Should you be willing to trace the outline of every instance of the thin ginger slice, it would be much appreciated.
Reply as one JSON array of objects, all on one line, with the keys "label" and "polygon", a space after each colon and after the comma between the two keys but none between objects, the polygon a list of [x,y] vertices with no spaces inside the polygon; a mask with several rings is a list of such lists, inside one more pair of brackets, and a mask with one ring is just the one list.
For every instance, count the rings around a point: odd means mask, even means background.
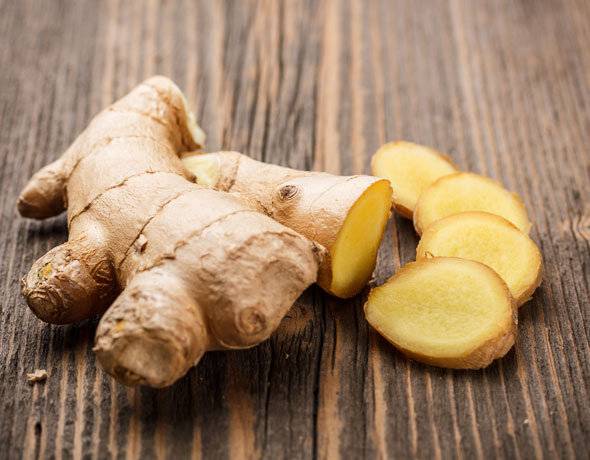
[{"label": "thin ginger slice", "polygon": [[417,202],[421,192],[439,178],[443,176],[457,172],[456,168],[447,156],[431,148],[405,141],[399,141],[383,145],[372,157],[372,173],[376,176],[386,178],[391,182],[393,189],[394,208],[400,215],[411,219]]},{"label": "thin ginger slice", "polygon": [[426,229],[417,247],[417,260],[425,259],[429,257],[458,257],[477,261],[491,267],[502,277],[519,306],[528,301],[542,280],[542,258],[540,250],[531,238],[502,217],[483,212],[464,212],[438,220]]},{"label": "thin ginger slice", "polygon": [[505,355],[515,342],[517,318],[514,301],[504,281],[490,268],[477,262],[463,259],[436,257],[408,263],[384,284],[372,290],[364,307],[367,320],[375,329],[404,354],[418,361],[442,367],[455,368],[482,368],[488,366],[492,361]]},{"label": "thin ginger slice", "polygon": [[528,234],[532,226],[523,203],[518,195],[507,190],[498,182],[487,177],[472,173],[466,173],[460,172],[440,178],[424,191],[419,198],[414,215],[414,225],[418,234],[422,234],[427,227],[438,220],[448,216],[468,211],[482,211],[498,215],[508,220],[522,231]]}]

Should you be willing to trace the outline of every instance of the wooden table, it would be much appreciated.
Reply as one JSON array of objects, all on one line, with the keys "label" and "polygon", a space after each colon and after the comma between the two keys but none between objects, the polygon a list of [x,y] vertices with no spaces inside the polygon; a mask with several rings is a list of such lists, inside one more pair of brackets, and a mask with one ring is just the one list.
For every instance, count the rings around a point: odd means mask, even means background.
[{"label": "wooden table", "polygon": [[[584,0],[544,1],[258,1],[60,1],[4,0],[0,2],[0,438],[0,458],[38,457],[223,458],[493,458],[587,458],[590,454],[590,286],[590,2]],[[19,295],[19,280],[37,257],[67,238],[63,216],[40,224],[17,217],[15,197],[33,172],[59,155],[100,109],[155,72],[170,76],[184,89],[208,137],[208,149],[230,148],[273,163],[345,174],[368,172],[371,154],[385,141],[403,138],[446,150],[462,168],[496,177],[523,197],[536,225],[532,234],[545,256],[545,280],[532,301],[520,310],[518,343],[507,356],[485,370],[468,372],[437,369],[407,361],[367,326],[361,309],[367,292],[349,301],[335,300],[313,286],[302,296],[270,341],[247,351],[209,353],[195,369],[173,387],[160,391],[120,386],[98,368],[91,349],[96,321],[65,327],[48,326],[35,318]],[[378,284],[414,257],[417,238],[409,222],[395,216],[388,226],[375,277]],[[44,384],[28,385],[25,373],[46,368],[50,376]]]}]

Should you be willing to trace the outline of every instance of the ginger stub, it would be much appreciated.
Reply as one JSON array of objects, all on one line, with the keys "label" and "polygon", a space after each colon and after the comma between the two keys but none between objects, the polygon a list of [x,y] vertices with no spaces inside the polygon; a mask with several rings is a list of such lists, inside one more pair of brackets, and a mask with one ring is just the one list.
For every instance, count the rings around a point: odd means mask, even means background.
[{"label": "ginger stub", "polygon": [[517,195],[506,190],[499,182],[477,174],[461,172],[445,176],[437,180],[420,195],[413,218],[415,228],[418,234],[422,234],[428,226],[440,219],[455,214],[468,211],[481,211],[498,215],[509,221],[522,231],[528,234],[532,226],[522,200]]},{"label": "ginger stub", "polygon": [[347,298],[354,296],[367,284],[375,267],[378,249],[390,214],[392,191],[389,181],[366,175],[348,176],[338,176],[320,172],[301,171],[257,161],[237,152],[224,152],[210,153],[190,152],[183,155],[183,161],[188,170],[196,176],[197,183],[219,190],[238,195],[250,206],[323,246],[329,251],[329,257],[325,259],[321,266],[318,283],[324,290],[338,297]]},{"label": "ginger stub", "polygon": [[477,262],[463,259],[437,257],[410,263],[403,267],[383,285],[372,289],[364,308],[367,320],[375,329],[404,354],[418,361],[442,367],[478,369],[488,366],[492,361],[505,355],[515,342],[517,318],[514,301],[504,281],[490,268]]},{"label": "ginger stub", "polygon": [[496,271],[506,283],[518,306],[528,301],[541,282],[542,276],[542,257],[539,249],[529,236],[522,232],[504,218],[484,212],[464,212],[441,219],[429,226],[423,234],[417,248],[416,260],[420,260],[432,257],[456,257],[468,259],[483,263]]},{"label": "ginger stub", "polygon": [[372,173],[376,176],[386,178],[391,182],[393,189],[393,201],[395,209],[398,213],[407,218],[412,218],[420,193],[440,177],[457,172],[457,169],[447,156],[431,148],[405,141],[399,141],[383,145],[372,157]]}]

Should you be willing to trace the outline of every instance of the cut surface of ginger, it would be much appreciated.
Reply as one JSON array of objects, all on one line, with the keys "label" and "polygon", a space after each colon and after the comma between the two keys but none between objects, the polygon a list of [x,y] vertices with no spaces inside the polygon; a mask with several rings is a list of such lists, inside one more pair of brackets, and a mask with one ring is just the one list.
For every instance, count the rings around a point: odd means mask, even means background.
[{"label": "cut surface of ginger", "polygon": [[407,264],[384,284],[372,290],[365,305],[366,319],[375,329],[404,354],[418,361],[437,366],[453,368],[481,368],[490,364],[494,359],[504,356],[514,343],[516,331],[516,307],[504,281],[490,268],[477,262],[463,259],[442,257],[427,259]]},{"label": "cut surface of ginger", "polygon": [[196,183],[205,187],[213,187],[218,183],[220,176],[220,168],[219,161],[215,156],[207,154],[194,154],[194,152],[185,152],[181,158],[184,165],[189,171],[195,175]]},{"label": "cut surface of ginger", "polygon": [[531,225],[526,210],[520,198],[515,194],[507,190],[498,182],[489,178],[473,173],[456,173],[441,178],[436,181],[421,194],[414,213],[414,226],[420,235],[430,225],[438,220],[451,215],[469,211],[482,211],[502,216],[528,235]]},{"label": "cut surface of ginger", "polygon": [[332,274],[332,280],[330,291],[339,297],[347,298],[359,292],[369,280],[375,267],[377,254],[390,213],[391,203],[391,187],[387,181],[379,181],[368,188],[355,203],[350,210],[338,234],[334,245],[331,250]]},{"label": "cut surface of ginger", "polygon": [[529,236],[522,232],[504,218],[484,212],[466,212],[453,215],[437,221],[428,227],[424,232],[417,248],[417,260],[425,259],[429,257],[456,257],[468,259],[483,263],[496,271],[506,283],[517,304],[521,305],[527,301],[541,281],[542,267],[542,257],[538,247]]},{"label": "cut surface of ginger", "polygon": [[428,147],[404,141],[399,141],[383,145],[372,157],[372,171],[373,175],[385,178],[391,182],[393,190],[394,206],[397,212],[406,217],[411,219],[417,202],[421,192],[439,178],[443,176],[457,172],[456,168],[446,156]]}]

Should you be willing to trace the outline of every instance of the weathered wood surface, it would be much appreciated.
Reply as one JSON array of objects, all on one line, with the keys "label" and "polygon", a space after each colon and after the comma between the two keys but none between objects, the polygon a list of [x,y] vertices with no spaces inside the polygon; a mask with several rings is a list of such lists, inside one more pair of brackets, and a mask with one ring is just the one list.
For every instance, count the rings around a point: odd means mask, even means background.
[{"label": "weathered wood surface", "polygon": [[[590,286],[590,3],[585,0],[444,1],[232,1],[60,1],[2,0],[0,8],[0,458],[128,457],[133,458],[411,458],[588,458],[590,447]],[[523,196],[536,224],[532,235],[545,253],[545,281],[531,302],[520,310],[518,343],[508,356],[482,372],[456,372],[426,367],[404,359],[366,326],[361,309],[366,293],[346,302],[332,299],[314,287],[304,294],[272,339],[251,350],[210,354],[180,382],[165,391],[123,388],[98,369],[91,348],[96,321],[69,327],[46,326],[33,316],[19,295],[19,280],[37,257],[66,238],[64,217],[40,224],[19,218],[14,210],[17,193],[34,171],[60,154],[97,111],[155,72],[171,76],[184,89],[209,137],[209,149],[232,148],[271,162],[348,174],[368,171],[370,154],[384,141],[401,138],[437,146],[464,168],[496,177]],[[408,221],[391,219],[375,278],[380,282],[413,257],[417,239]],[[50,374],[46,384],[27,385],[25,373],[44,367]]]}]

